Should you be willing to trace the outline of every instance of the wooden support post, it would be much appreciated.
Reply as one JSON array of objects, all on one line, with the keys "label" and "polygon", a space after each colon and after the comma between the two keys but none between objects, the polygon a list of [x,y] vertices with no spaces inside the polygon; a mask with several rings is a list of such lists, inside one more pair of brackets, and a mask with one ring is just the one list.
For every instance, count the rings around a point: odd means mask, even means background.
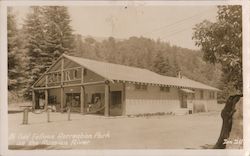
[{"label": "wooden support post", "polygon": [[35,95],[35,91],[36,90],[32,89],[32,108],[35,109],[36,103],[35,97],[36,99]]},{"label": "wooden support post", "polygon": [[104,114],[105,116],[109,116],[109,108],[110,94],[110,88],[108,84],[105,84],[105,109]]},{"label": "wooden support post", "polygon": [[60,102],[61,100],[60,106],[61,112],[63,112],[64,100],[64,88],[62,86],[61,88],[60,92],[61,90],[60,97]]},{"label": "wooden support post", "polygon": [[85,89],[83,85],[84,81],[84,68],[81,68],[81,85],[82,83],[81,90],[81,99],[80,97],[81,103],[81,109],[80,107],[81,111],[80,109],[81,114],[84,114],[85,110],[84,111],[85,101]]},{"label": "wooden support post", "polygon": [[125,83],[121,84],[123,85],[122,94],[122,114],[123,116],[126,115],[126,84]]},{"label": "wooden support post", "polygon": [[[45,104],[44,109],[47,109],[48,103],[48,89],[46,89],[45,92]],[[48,87],[48,75],[46,75],[45,78],[45,86]]]},{"label": "wooden support post", "polygon": [[45,104],[44,109],[47,109],[48,105],[48,90],[46,88],[45,93]]},{"label": "wooden support post", "polygon": [[85,110],[84,109],[85,104],[84,106],[85,102],[85,91],[84,86],[81,86],[81,96],[80,100],[81,102],[81,106],[80,110],[81,114],[84,114]]},{"label": "wooden support post", "polygon": [[72,120],[70,119],[71,111],[71,107],[69,105],[67,108],[68,120],[68,121]]},{"label": "wooden support post", "polygon": [[84,84],[84,77],[85,79],[84,74],[84,68],[81,68],[81,84]]},{"label": "wooden support post", "polygon": [[61,83],[63,83],[64,79],[64,74],[63,76],[64,72],[63,74],[64,70],[64,58],[62,58],[61,63]]},{"label": "wooden support post", "polygon": [[28,123],[28,118],[29,108],[25,108],[23,112],[23,124],[27,125]]},{"label": "wooden support post", "polygon": [[61,102],[60,106],[61,112],[63,112],[64,100],[64,90],[63,86],[64,82],[63,84],[64,80],[64,58],[62,58],[61,63],[61,92],[60,96],[61,98]]}]

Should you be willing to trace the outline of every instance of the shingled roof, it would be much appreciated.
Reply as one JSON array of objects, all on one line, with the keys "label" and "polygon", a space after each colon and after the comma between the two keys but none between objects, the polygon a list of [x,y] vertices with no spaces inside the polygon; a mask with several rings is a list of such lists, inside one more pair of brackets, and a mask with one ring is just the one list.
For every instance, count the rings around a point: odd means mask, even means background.
[{"label": "shingled roof", "polygon": [[122,82],[142,83],[146,84],[159,85],[169,86],[182,88],[197,89],[211,90],[215,91],[219,91],[219,89],[212,87],[196,81],[188,79],[189,78],[181,78],[165,76],[158,74],[146,69],[139,68],[122,65],[104,62],[97,61],[83,58],[71,56],[63,54],[64,57],[82,66],[87,69],[88,69],[105,78],[113,82],[121,81]]}]

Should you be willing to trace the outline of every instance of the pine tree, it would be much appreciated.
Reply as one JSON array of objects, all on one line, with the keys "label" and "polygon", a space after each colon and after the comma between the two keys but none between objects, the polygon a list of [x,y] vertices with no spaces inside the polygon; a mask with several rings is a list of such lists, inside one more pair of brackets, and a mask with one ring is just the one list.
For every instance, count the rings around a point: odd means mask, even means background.
[{"label": "pine tree", "polygon": [[180,49],[175,46],[173,46],[173,67],[174,71],[173,76],[178,76],[178,73],[183,71],[181,71],[181,68],[179,64],[180,63],[182,62],[178,60],[179,56],[177,56],[178,54],[178,49]]},{"label": "pine tree", "polygon": [[64,53],[71,54],[73,53],[73,49],[74,41],[73,31],[70,25],[71,20],[68,12],[67,7],[61,6],[47,6],[49,7],[44,7],[44,18],[46,34],[45,35],[46,46],[45,50],[50,57],[46,58],[49,60],[44,61],[47,63],[46,66],[50,66],[60,55]]},{"label": "pine tree", "polygon": [[163,56],[161,52],[158,52],[156,56],[154,61],[153,62],[153,68],[154,72],[155,72],[162,75],[173,76],[173,70],[169,63],[169,62],[168,58]]},{"label": "pine tree", "polygon": [[[27,78],[28,79],[27,84],[28,87],[31,87],[34,83],[48,68],[61,54],[66,53],[73,53],[73,46],[74,38],[70,24],[70,17],[68,13],[67,8],[62,6],[56,6],[42,7],[36,6],[31,8],[31,12],[27,16],[24,27],[24,31],[26,36],[26,45],[28,61],[27,70],[28,75]],[[27,92],[28,94],[30,90],[28,88]]]},{"label": "pine tree", "polygon": [[8,34],[7,32],[8,42],[8,90],[10,91],[14,91],[18,90],[21,83],[21,81],[19,81],[21,77],[20,64],[20,52],[19,48],[20,46],[20,42],[18,32],[15,15],[14,14],[11,8],[8,8],[7,24]]},{"label": "pine tree", "polygon": [[78,34],[74,35],[74,53],[75,51],[74,56],[82,57],[81,56],[85,57],[83,56],[86,56],[82,53],[85,53],[83,51],[83,47],[84,49],[83,44],[82,35]]},{"label": "pine tree", "polygon": [[31,87],[36,80],[41,76],[42,72],[44,72],[44,60],[43,58],[48,56],[45,50],[45,46],[44,33],[45,33],[43,21],[43,11],[41,7],[31,7],[31,11],[27,16],[27,20],[26,18],[23,30],[24,28],[24,33],[26,37],[26,43],[25,47],[27,51],[27,55],[28,61],[26,69],[27,73],[27,90],[26,94],[29,94],[29,87]]}]

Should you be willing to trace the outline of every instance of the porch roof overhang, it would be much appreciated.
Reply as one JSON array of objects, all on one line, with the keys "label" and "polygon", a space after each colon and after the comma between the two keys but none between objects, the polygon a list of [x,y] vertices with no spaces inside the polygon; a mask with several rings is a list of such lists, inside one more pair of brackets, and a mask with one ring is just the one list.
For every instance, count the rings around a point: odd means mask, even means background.
[{"label": "porch roof overhang", "polygon": [[190,94],[196,93],[192,90],[183,88],[181,89],[180,90],[186,93],[192,93]]}]

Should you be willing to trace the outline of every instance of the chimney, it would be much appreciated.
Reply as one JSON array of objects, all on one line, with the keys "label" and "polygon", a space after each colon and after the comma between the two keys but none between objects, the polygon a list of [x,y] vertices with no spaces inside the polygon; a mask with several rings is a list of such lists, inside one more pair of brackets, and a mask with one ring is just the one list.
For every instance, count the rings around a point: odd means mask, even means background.
[{"label": "chimney", "polygon": [[181,71],[178,71],[177,77],[181,79],[182,78]]}]

